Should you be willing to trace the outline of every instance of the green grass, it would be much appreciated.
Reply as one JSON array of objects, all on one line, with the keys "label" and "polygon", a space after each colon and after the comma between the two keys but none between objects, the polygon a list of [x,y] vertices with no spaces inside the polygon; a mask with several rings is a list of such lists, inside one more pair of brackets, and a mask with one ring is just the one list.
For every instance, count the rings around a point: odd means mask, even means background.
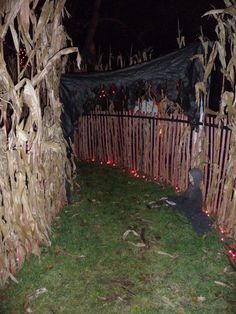
[{"label": "green grass", "polygon": [[[42,249],[42,258],[31,257],[17,275],[18,285],[14,283],[0,293],[1,304],[0,314],[26,313],[31,311],[38,314],[63,313],[73,314],[114,313],[140,313],[144,314],[165,313],[236,313],[236,295],[235,290],[236,276],[229,264],[216,234],[212,232],[204,239],[198,238],[185,218],[167,207],[148,209],[146,205],[149,202],[172,193],[172,189],[155,184],[136,179],[117,169],[93,164],[79,163],[78,180],[81,186],[81,193],[75,197],[73,205],[67,207],[55,221],[52,228],[52,247]],[[122,237],[127,229],[145,230],[144,236],[149,245],[141,247],[134,246],[143,241],[136,236],[129,233],[125,241]],[[36,296],[39,288],[47,288],[46,292]]]}]

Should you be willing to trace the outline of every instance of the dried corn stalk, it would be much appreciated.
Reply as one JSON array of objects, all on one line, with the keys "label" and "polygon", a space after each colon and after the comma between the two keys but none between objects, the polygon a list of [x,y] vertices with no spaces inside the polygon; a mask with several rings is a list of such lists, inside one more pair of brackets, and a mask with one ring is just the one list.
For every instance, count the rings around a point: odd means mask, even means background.
[{"label": "dried corn stalk", "polygon": [[[1,112],[0,121],[0,215],[0,284],[3,285],[10,276],[14,280],[14,274],[21,266],[26,256],[31,253],[40,255],[39,244],[50,245],[50,226],[52,219],[66,202],[65,184],[66,176],[70,175],[71,167],[66,154],[67,145],[63,137],[60,121],[61,107],[58,88],[60,76],[64,69],[66,61],[66,55],[77,50],[77,48],[66,48],[67,38],[61,23],[64,12],[65,0],[45,0],[44,4],[40,7],[37,0],[7,0],[0,3],[0,108]],[[20,50],[24,48],[27,61],[22,63]],[[7,50],[10,45],[14,53],[10,60],[7,56]],[[15,70],[12,70],[12,64],[15,64]]]},{"label": "dried corn stalk", "polygon": [[[225,174],[220,173],[220,169],[217,167],[213,167],[211,177],[211,181],[209,184],[209,190],[208,201],[210,204],[216,186],[220,180],[223,185],[223,196],[220,208],[218,208],[217,213],[219,219],[219,223],[226,227],[228,234],[236,238],[236,197],[235,193],[236,187],[236,142],[235,138],[236,134],[236,98],[235,89],[236,47],[236,2],[233,0],[225,0],[226,9],[216,9],[208,12],[203,16],[212,16],[217,22],[215,29],[217,40],[215,41],[209,62],[205,70],[205,79],[209,76],[212,70],[216,57],[218,56],[220,62],[222,77],[221,99],[219,119],[227,112],[228,121],[228,125],[232,132],[229,145],[230,149],[229,154],[224,161],[227,165],[227,170]],[[215,143],[220,142],[221,133],[219,129],[216,133]],[[228,86],[226,89],[226,81]],[[211,211],[215,211],[214,207]]]}]

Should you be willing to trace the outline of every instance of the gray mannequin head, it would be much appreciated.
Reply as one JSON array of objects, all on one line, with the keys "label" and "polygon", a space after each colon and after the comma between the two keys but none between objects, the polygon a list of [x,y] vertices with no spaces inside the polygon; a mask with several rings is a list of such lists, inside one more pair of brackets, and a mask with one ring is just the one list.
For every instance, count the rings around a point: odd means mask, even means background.
[{"label": "gray mannequin head", "polygon": [[202,171],[198,168],[192,168],[191,170],[190,168],[189,175],[189,180],[191,184],[195,186],[199,186],[200,185],[203,178],[203,176]]}]

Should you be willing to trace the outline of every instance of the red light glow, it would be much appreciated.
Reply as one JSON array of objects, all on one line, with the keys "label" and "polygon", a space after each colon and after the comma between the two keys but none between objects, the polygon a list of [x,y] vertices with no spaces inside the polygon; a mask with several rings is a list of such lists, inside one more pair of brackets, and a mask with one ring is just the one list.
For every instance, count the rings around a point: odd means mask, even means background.
[{"label": "red light glow", "polygon": [[223,226],[220,226],[219,229],[221,234],[225,234],[226,231],[225,230]]},{"label": "red light glow", "polygon": [[203,210],[208,217],[210,216],[210,211],[206,208]]},{"label": "red light glow", "polygon": [[227,251],[229,252],[228,253],[229,257],[236,260],[236,251],[231,249]]},{"label": "red light glow", "polygon": [[179,187],[177,186],[176,185],[175,189],[178,194],[180,191],[181,191]]}]

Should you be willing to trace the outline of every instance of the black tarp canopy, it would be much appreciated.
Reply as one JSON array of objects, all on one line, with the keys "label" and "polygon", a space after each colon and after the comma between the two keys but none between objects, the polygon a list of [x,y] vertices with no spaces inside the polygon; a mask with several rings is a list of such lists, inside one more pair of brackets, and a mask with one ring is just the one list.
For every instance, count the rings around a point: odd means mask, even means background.
[{"label": "black tarp canopy", "polygon": [[[137,97],[139,97],[139,90],[146,81],[151,82],[153,88],[157,88],[164,87],[166,96],[170,100],[176,102],[181,97],[181,104],[185,110],[195,105],[195,82],[202,81],[203,75],[203,69],[199,62],[198,58],[191,59],[194,55],[204,53],[200,41],[196,41],[195,43],[164,56],[155,59],[144,63],[114,71],[90,73],[71,73],[62,75],[60,83],[60,97],[63,104],[62,125],[65,135],[70,136],[73,131],[73,125],[80,114],[87,113],[94,108],[94,104],[101,100],[98,98],[104,96],[106,100],[110,97],[116,97],[113,93],[120,97],[125,97],[125,103],[126,109],[134,107]],[[182,86],[181,93],[177,88],[177,82],[181,82]]]}]

